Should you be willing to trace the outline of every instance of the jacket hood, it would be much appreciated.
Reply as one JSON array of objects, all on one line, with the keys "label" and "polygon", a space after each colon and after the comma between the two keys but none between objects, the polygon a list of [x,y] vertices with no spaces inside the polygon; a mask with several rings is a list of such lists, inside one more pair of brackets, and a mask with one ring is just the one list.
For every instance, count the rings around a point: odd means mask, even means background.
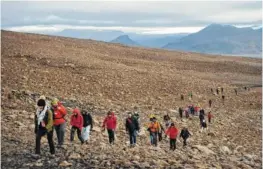
[{"label": "jacket hood", "polygon": [[73,110],[73,114],[77,113],[75,114],[80,115],[80,110],[76,108]]}]

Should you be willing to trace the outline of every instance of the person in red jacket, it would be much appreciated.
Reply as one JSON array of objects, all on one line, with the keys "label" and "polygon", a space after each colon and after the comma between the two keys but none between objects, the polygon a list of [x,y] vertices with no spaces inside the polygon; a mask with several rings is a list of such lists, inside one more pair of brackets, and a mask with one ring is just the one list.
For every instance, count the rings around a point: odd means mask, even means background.
[{"label": "person in red jacket", "polygon": [[117,124],[117,120],[113,112],[109,111],[106,118],[104,120],[103,125],[102,127],[104,131],[106,126],[107,129],[109,138],[109,142],[110,144],[114,144],[115,137],[114,135]]},{"label": "person in red jacket", "polygon": [[83,125],[83,118],[81,114],[79,109],[75,108],[73,111],[73,115],[72,113],[70,123],[72,127],[71,130],[70,139],[71,143],[74,139],[75,132],[77,129],[77,133],[78,137],[82,144],[84,143],[84,141],[81,135],[81,133]]},{"label": "person in red jacket", "polygon": [[64,138],[66,125],[66,121],[64,117],[66,116],[67,112],[65,108],[58,99],[53,99],[51,103],[51,110],[53,114],[53,124],[56,131],[58,142],[58,147],[60,147],[62,146],[64,142]]},{"label": "person in red jacket", "polygon": [[167,137],[168,135],[170,139],[170,149],[174,151],[176,148],[176,138],[178,134],[178,130],[175,126],[174,123],[171,123],[171,126],[167,129],[166,133]]},{"label": "person in red jacket", "polygon": [[211,123],[211,118],[213,117],[211,113],[211,110],[208,114],[208,122]]}]

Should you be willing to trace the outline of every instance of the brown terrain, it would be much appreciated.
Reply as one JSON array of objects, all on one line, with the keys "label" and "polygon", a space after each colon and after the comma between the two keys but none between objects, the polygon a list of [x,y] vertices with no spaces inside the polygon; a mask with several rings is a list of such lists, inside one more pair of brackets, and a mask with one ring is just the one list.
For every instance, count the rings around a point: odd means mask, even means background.
[{"label": "brown terrain", "polygon": [[[163,50],[138,48],[89,40],[83,40],[59,37],[1,31],[1,150],[1,162],[2,168],[131,168],[171,168],[192,169],[207,168],[212,169],[261,168],[262,162],[262,127],[261,123],[262,101],[262,59],[238,57],[215,56],[184,52],[174,52]],[[50,156],[46,137],[42,138],[41,157],[34,155],[35,142],[34,125],[33,121],[35,110],[36,100],[40,95],[44,95],[48,98],[58,97],[68,109],[67,121],[66,144],[63,149],[56,149],[56,157]],[[149,112],[156,114],[162,123],[162,116],[168,112],[179,129],[186,124],[192,134],[187,147],[183,149],[182,140],[178,138],[176,151],[169,151],[169,141],[165,140],[161,141],[157,148],[149,146],[149,137],[145,125],[148,121]],[[95,126],[88,145],[80,145],[79,140],[75,140],[74,144],[69,144],[69,124],[70,110],[76,106],[82,108],[92,108],[95,121]],[[180,106],[184,107],[189,104],[200,104],[207,113],[210,109],[214,116],[212,123],[208,125],[208,132],[200,133],[199,120],[198,116],[194,116],[189,119],[180,120],[177,110]],[[140,111],[142,129],[138,141],[138,145],[134,148],[129,148],[128,137],[123,126],[127,111],[133,111],[134,106],[138,107]],[[100,131],[100,126],[104,116],[109,109],[114,109],[118,118],[118,124],[116,144],[111,147],[108,143],[107,134]],[[221,94],[211,93],[210,88],[215,90],[218,86],[224,88],[225,104],[221,101]],[[213,101],[212,109],[208,108],[208,99]],[[185,101],[180,100],[181,93],[185,96]],[[188,94],[192,91],[193,99],[188,98]],[[250,90],[244,90],[244,86],[248,86]],[[54,140],[57,144],[57,139],[54,132]],[[238,95],[233,91],[238,88]]]}]

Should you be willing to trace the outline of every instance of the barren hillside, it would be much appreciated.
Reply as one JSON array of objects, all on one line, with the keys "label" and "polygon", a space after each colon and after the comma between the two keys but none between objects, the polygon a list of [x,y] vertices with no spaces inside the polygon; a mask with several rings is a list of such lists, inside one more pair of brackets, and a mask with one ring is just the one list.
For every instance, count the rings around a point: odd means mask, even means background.
[{"label": "barren hillside", "polygon": [[[160,168],[165,167],[180,168],[261,168],[261,139],[261,109],[262,105],[261,88],[252,88],[248,91],[243,90],[243,86],[261,86],[262,77],[262,60],[253,58],[213,56],[182,52],[171,52],[163,50],[138,48],[89,40],[85,40],[1,31],[1,97],[2,167],[7,168],[34,168],[38,166],[44,168],[57,168],[64,159],[70,163],[72,168],[94,167],[99,168],[123,168],[127,167],[144,168]],[[64,150],[58,149],[56,157],[49,157],[47,141],[43,139],[42,151],[44,155],[40,158],[34,158],[34,144],[33,119],[35,100],[38,95],[43,95],[60,98],[69,109],[78,106],[82,108],[92,107],[98,128],[103,116],[110,108],[115,111],[119,120],[119,128],[117,132],[118,141],[113,147],[109,147],[105,133],[102,135],[99,130],[92,132],[91,143],[82,147],[76,139],[75,145],[68,145]],[[156,150],[148,145],[148,135],[147,131],[139,138],[138,147],[130,149],[126,143],[128,138],[123,129],[123,123],[126,110],[133,110],[134,106],[140,107],[143,126],[148,120],[146,115],[150,112],[162,116],[166,111],[172,116],[177,126],[180,130],[183,124],[187,125],[193,134],[188,147],[184,150],[179,140],[178,149],[174,152],[169,151],[169,142],[163,141]],[[215,117],[214,122],[209,126],[209,133],[199,133],[198,117],[194,117],[189,120],[179,120],[177,111],[179,106],[198,103],[208,111],[208,99],[213,99],[213,106],[211,110]],[[221,96],[211,94],[210,88],[224,87],[225,105],[221,103]],[[188,94],[193,91],[193,100],[188,99]],[[185,95],[185,101],[180,100],[180,94]],[[238,88],[238,96],[234,92],[234,88]],[[65,139],[69,142],[69,130]]]}]

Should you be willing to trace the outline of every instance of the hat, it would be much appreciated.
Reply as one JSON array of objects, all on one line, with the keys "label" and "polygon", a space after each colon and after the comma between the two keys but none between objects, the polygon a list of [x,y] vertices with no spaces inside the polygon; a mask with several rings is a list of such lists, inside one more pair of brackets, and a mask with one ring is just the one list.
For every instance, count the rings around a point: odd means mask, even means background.
[{"label": "hat", "polygon": [[59,100],[56,98],[51,101],[51,105],[58,105]]},{"label": "hat", "polygon": [[44,99],[39,99],[37,103],[38,106],[42,106],[45,107],[46,105],[46,103]]},{"label": "hat", "polygon": [[40,99],[46,100],[46,98],[43,94],[42,96],[41,94]]}]

